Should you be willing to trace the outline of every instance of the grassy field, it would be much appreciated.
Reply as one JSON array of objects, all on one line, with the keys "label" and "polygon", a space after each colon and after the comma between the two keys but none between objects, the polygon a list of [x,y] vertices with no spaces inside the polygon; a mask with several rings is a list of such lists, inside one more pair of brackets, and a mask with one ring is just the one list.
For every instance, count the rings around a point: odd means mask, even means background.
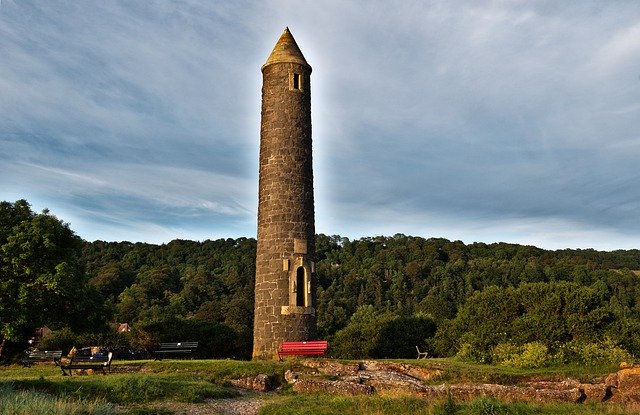
[{"label": "grassy field", "polygon": [[[228,384],[230,380],[264,374],[271,376],[282,383],[285,370],[295,367],[295,363],[233,361],[229,360],[167,360],[159,361],[115,362],[113,374],[63,377],[59,369],[51,365],[39,365],[29,368],[14,366],[0,367],[0,415],[17,414],[171,414],[171,403],[184,403],[198,405],[209,400],[238,397],[238,392]],[[507,404],[484,398],[468,402],[456,402],[451,399],[433,401],[411,396],[388,396],[344,397],[315,394],[295,394],[285,387],[280,393],[270,396],[260,411],[260,415],[295,414],[385,415],[412,414],[545,415],[619,414],[638,413],[625,408],[608,404],[589,405],[567,404],[542,405],[524,404]],[[447,360],[432,359],[420,361],[412,360],[407,363],[443,370],[443,374],[430,383],[488,383],[517,384],[530,377],[571,377],[586,380],[605,375],[617,369],[608,367],[590,368],[567,367],[532,371],[482,365],[471,365]]]}]

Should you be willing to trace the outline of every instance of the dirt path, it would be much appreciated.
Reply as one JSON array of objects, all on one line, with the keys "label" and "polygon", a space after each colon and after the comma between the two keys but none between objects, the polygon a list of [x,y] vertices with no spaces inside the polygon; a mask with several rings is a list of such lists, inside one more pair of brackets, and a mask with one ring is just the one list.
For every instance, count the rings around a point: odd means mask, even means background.
[{"label": "dirt path", "polygon": [[200,404],[172,403],[168,405],[157,406],[158,409],[166,409],[171,411],[177,415],[256,415],[265,402],[265,400],[258,396],[211,400]]},{"label": "dirt path", "polygon": [[[241,396],[236,398],[222,399],[214,399],[208,400],[203,403],[186,403],[172,402],[152,404],[146,407],[153,408],[161,413],[169,413],[177,415],[257,415],[260,409],[267,401],[264,395],[245,391],[241,391]],[[121,412],[126,412],[127,407],[123,407]]]}]

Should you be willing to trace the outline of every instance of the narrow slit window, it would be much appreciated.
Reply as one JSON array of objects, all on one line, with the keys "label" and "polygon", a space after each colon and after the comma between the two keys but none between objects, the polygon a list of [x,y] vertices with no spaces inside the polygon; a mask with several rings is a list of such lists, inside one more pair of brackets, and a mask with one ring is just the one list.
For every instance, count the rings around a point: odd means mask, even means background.
[{"label": "narrow slit window", "polygon": [[298,267],[296,275],[296,306],[305,306],[305,271],[303,267]]},{"label": "narrow slit window", "polygon": [[298,90],[302,89],[301,88],[301,75],[296,73],[294,73],[293,76],[293,86],[292,84],[293,89]]}]

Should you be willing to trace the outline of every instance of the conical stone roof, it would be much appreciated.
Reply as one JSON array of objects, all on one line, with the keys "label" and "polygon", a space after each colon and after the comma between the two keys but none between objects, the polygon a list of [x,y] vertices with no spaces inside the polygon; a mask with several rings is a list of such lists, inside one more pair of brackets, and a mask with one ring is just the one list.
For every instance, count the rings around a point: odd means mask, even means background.
[{"label": "conical stone roof", "polygon": [[309,64],[306,61],[295,40],[287,27],[277,42],[264,65],[262,66],[262,70],[269,65],[276,63],[294,63],[304,65],[311,68]]}]

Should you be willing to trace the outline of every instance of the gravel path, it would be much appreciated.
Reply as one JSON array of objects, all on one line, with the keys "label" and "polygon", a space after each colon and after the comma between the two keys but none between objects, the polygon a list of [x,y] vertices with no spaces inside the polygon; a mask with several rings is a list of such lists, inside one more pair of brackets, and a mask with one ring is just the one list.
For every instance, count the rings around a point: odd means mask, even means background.
[{"label": "gravel path", "polygon": [[266,402],[262,397],[255,395],[245,396],[237,398],[209,400],[204,403],[197,404],[181,403],[173,403],[161,405],[154,405],[153,407],[170,411],[177,415],[257,415],[259,410]]}]

